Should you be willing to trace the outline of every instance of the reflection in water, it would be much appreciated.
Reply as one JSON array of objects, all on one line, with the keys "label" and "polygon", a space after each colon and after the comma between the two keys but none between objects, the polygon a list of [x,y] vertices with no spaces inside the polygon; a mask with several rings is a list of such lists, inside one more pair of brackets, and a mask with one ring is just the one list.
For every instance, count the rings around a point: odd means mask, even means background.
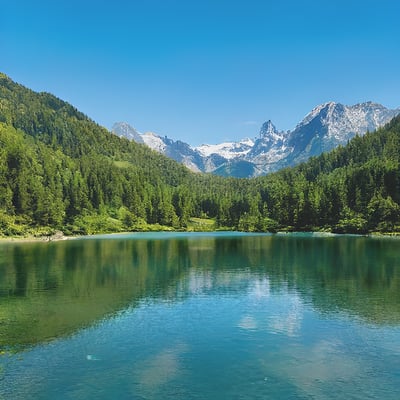
[{"label": "reflection in water", "polygon": [[257,329],[258,325],[258,324],[255,318],[249,315],[245,315],[240,321],[238,325],[239,327],[243,329],[250,330]]},{"label": "reflection in water", "polygon": [[200,399],[240,398],[245,399],[284,398],[308,399],[377,398],[398,399],[400,340],[399,241],[352,237],[317,238],[310,235],[249,235],[225,234],[146,234],[120,235],[54,243],[0,244],[0,398],[81,399]]},{"label": "reflection in water", "polygon": [[149,395],[161,398],[163,386],[167,383],[179,377],[179,375],[182,371],[181,359],[183,354],[188,350],[187,346],[183,344],[178,344],[173,347],[167,348],[135,365],[135,369],[132,376],[139,386],[141,391],[147,396]]},{"label": "reflection in water", "polygon": [[155,241],[93,240],[78,240],[57,243],[5,244],[1,245],[0,274],[0,303],[1,307],[0,322],[1,329],[0,344],[6,345],[21,344],[31,344],[65,334],[92,323],[97,320],[147,296],[162,296],[166,293],[168,282],[178,278],[187,263],[187,259],[180,256],[187,254],[184,241],[177,242],[159,240]]},{"label": "reflection in water", "polygon": [[[32,344],[70,333],[128,306],[133,306],[144,299],[182,300],[190,296],[207,294],[230,295],[250,290],[257,298],[286,290],[295,294],[285,315],[276,316],[268,321],[270,329],[295,335],[302,318],[298,310],[302,302],[311,304],[322,313],[346,312],[375,324],[398,324],[400,320],[400,259],[397,241],[350,237],[315,238],[310,236],[216,235],[156,235],[115,236],[102,239],[91,239],[52,243],[14,244],[2,244],[0,248],[0,325],[1,329],[0,344],[4,346]],[[258,325],[249,314],[238,325],[251,329]]]},{"label": "reflection in water", "polygon": [[285,334],[291,337],[297,336],[300,331],[303,314],[304,311],[300,299],[296,296],[291,296],[291,298],[287,300],[288,309],[283,311],[283,312],[273,316],[270,319],[269,327],[272,332]]},{"label": "reflection in water", "polygon": [[[353,358],[347,355],[340,341],[333,341],[321,340],[310,347],[295,345],[283,350],[284,356],[276,363],[276,371],[290,380],[305,393],[312,398],[324,399],[330,397],[329,393],[326,393],[326,387],[328,387],[337,381],[345,382],[349,385],[358,378],[362,369],[362,365]],[[335,393],[336,398],[347,398],[346,393]],[[289,362],[287,360],[301,360],[301,363]],[[315,383],[324,383],[324,386],[316,385]]]}]

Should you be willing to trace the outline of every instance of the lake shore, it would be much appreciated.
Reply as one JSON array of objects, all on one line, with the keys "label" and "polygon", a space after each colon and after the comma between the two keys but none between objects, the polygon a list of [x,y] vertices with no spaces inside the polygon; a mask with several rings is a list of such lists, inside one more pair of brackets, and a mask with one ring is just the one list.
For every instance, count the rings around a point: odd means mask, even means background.
[{"label": "lake shore", "polygon": [[13,243],[17,243],[22,242],[20,243],[41,242],[51,242],[58,241],[71,240],[79,238],[78,236],[67,236],[63,235],[55,236],[56,235],[50,236],[35,236],[31,235],[33,236],[26,236],[20,237],[22,236],[4,237],[5,236],[0,237],[0,243],[7,243],[11,242]]},{"label": "lake shore", "polygon": [[[128,232],[99,233],[79,236],[67,236],[60,232],[49,236],[36,236],[32,235],[24,236],[11,236],[13,237],[0,236],[0,243],[19,243],[42,242],[53,242],[58,241],[73,240],[85,237],[93,237],[101,235],[121,235],[133,233],[146,233],[146,231],[140,232]],[[322,237],[330,237],[352,235],[376,238],[400,238],[400,232],[387,232],[383,233],[379,232],[373,232],[361,235],[351,234],[341,234],[329,232],[292,232],[280,231],[273,234],[278,235],[282,235],[311,234]],[[272,233],[270,232],[258,232],[261,233]],[[187,233],[191,233],[191,231],[186,231]],[[211,231],[203,231],[206,232],[213,232]],[[184,231],[178,231],[183,233]]]}]

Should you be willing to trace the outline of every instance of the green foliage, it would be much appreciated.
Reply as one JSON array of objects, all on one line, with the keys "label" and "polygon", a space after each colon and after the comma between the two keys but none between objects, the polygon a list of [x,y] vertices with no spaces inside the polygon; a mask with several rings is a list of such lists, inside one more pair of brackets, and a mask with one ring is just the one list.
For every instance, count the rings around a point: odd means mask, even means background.
[{"label": "green foliage", "polygon": [[216,228],[215,220],[207,218],[200,218],[192,217],[194,218],[190,218],[187,229],[191,231],[214,231]]},{"label": "green foliage", "polygon": [[83,234],[109,233],[116,232],[122,232],[122,225],[121,221],[112,218],[104,214],[100,215],[92,215],[82,216],[75,218],[71,231],[74,233]]},{"label": "green foliage", "polygon": [[0,231],[2,235],[7,236],[17,236],[22,234],[24,230],[24,225],[22,224],[18,224],[15,217],[8,215],[3,211],[0,211]]},{"label": "green foliage", "polygon": [[368,222],[362,215],[355,212],[346,207],[342,214],[342,216],[334,228],[333,231],[337,233],[346,233],[363,234],[367,233],[367,226]]},{"label": "green foliage", "polygon": [[[98,125],[67,103],[47,93],[36,93],[17,84],[0,73],[0,231],[2,235],[16,235],[48,229],[60,229],[70,233],[89,233],[165,229],[237,229],[245,231],[310,230],[331,230],[337,232],[364,233],[370,231],[396,231],[400,225],[400,117],[396,118],[383,129],[353,139],[344,147],[311,159],[295,168],[285,169],[270,175],[253,179],[239,179],[192,173],[181,165],[141,145],[119,138]],[[203,225],[201,220],[214,221]]]},{"label": "green foliage", "polygon": [[393,231],[396,225],[400,224],[400,206],[396,203],[393,200],[390,196],[383,198],[381,194],[376,194],[370,201],[367,208],[368,214],[369,225],[370,229],[380,231]]},{"label": "green foliage", "polygon": [[279,230],[280,227],[278,223],[274,220],[268,217],[265,217],[261,220],[260,231],[275,233]]}]

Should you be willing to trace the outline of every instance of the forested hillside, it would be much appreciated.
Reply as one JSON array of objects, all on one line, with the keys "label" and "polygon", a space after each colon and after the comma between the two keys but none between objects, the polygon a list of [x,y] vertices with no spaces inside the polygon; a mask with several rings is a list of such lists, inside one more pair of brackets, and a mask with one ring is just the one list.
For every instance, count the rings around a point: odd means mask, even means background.
[{"label": "forested hillside", "polygon": [[70,234],[170,228],[175,229],[187,229],[194,217],[215,220],[215,228],[234,229],[250,231],[302,230],[328,230],[339,232],[400,231],[400,176],[399,165],[400,143],[400,118],[396,118],[385,128],[354,139],[346,146],[315,158],[297,167],[254,179],[222,178],[204,174],[194,174],[181,165],[150,150],[146,146],[117,137],[98,125],[73,107],[50,94],[34,92],[15,83],[4,74],[0,74],[0,230],[2,235],[15,235],[31,233],[47,233],[58,228]]},{"label": "forested hillside", "polygon": [[180,187],[191,176],[185,167],[152,151],[146,147],[115,136],[89,119],[70,105],[47,93],[35,93],[13,82],[4,75],[0,75],[0,135],[1,147],[0,163],[1,175],[0,189],[1,231],[6,234],[15,234],[29,226],[46,226],[80,232],[113,231],[124,229],[142,229],[147,222],[153,224],[157,223],[178,228],[183,224],[173,206],[173,201],[178,202]]}]

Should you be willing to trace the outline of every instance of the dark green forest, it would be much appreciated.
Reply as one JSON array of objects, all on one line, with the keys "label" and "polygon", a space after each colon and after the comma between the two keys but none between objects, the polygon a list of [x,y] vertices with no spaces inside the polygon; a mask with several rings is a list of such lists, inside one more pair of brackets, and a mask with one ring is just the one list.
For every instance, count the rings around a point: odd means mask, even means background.
[{"label": "dark green forest", "polygon": [[248,231],[328,231],[341,233],[400,232],[400,117],[396,118],[383,128],[352,140],[345,146],[312,159],[294,168],[288,168],[267,176],[250,179],[224,178],[212,175],[192,173],[180,164],[157,153],[142,145],[117,137],[67,103],[48,93],[36,93],[14,82],[4,74],[0,74],[0,235],[13,236],[33,234],[46,235],[58,229],[70,234],[171,229],[179,230],[204,229],[226,229]]}]

